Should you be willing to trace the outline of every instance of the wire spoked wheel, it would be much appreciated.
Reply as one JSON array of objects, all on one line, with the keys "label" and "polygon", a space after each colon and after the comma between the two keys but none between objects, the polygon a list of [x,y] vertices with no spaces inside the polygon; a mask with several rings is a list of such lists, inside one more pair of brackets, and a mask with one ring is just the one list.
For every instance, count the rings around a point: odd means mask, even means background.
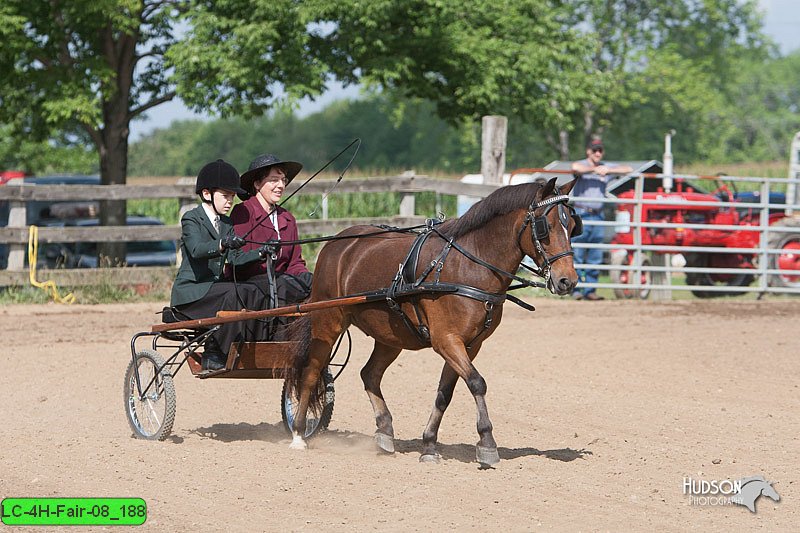
[{"label": "wire spoked wheel", "polygon": [[[332,417],[334,405],[334,380],[330,370],[326,367],[321,376],[324,383],[324,404],[321,412],[315,415],[310,409],[307,412],[305,431],[303,437],[309,438],[327,429]],[[282,418],[286,429],[291,435],[293,425],[297,414],[299,398],[288,393],[288,383],[286,380],[283,385],[281,406]]]},{"label": "wire spoked wheel", "polygon": [[[135,365],[133,359],[129,364],[125,375],[124,388],[124,402],[127,419],[136,437],[148,440],[154,440],[163,441],[168,437],[172,429],[176,407],[176,395],[172,376],[166,371],[157,372],[164,366],[164,360],[158,353],[152,350],[145,349],[136,353]],[[137,369],[142,390],[144,394],[140,396],[136,378]]]}]

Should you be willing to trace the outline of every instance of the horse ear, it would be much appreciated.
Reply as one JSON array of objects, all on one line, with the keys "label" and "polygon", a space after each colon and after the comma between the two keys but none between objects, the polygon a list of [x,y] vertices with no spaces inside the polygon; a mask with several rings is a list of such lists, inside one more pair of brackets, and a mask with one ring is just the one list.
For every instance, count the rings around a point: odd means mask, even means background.
[{"label": "horse ear", "polygon": [[568,195],[570,193],[574,186],[577,182],[579,178],[580,177],[578,177],[561,187],[561,193],[564,194]]},{"label": "horse ear", "polygon": [[539,193],[539,198],[541,199],[545,198],[549,196],[553,193],[557,179],[554,177],[542,186]]}]

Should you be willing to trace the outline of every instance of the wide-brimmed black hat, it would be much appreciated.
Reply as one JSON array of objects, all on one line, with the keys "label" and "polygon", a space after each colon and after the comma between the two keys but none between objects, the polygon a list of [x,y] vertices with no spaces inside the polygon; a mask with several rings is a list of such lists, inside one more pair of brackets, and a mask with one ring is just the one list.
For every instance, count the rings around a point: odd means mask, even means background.
[{"label": "wide-brimmed black hat", "polygon": [[203,189],[222,189],[234,192],[238,194],[244,194],[245,192],[240,185],[240,178],[237,170],[230,164],[221,159],[205,164],[198,174],[196,181],[196,194],[200,194]]},{"label": "wide-brimmed black hat", "polygon": [[[287,186],[302,169],[302,164],[294,161],[283,161],[276,156],[271,154],[264,154],[256,157],[250,164],[248,169],[241,177],[241,186],[246,192],[247,196],[255,196],[254,181],[265,175],[269,167],[281,165],[284,169],[287,180]],[[242,194],[240,198],[245,199]]]}]

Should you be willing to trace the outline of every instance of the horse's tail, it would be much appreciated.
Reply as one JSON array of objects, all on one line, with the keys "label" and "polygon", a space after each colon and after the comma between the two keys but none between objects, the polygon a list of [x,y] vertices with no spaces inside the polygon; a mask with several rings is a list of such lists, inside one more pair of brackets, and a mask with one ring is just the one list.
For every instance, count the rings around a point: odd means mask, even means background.
[{"label": "horse's tail", "polygon": [[[310,357],[310,350],[312,342],[312,313],[307,314],[292,322],[287,329],[287,340],[297,343],[293,355],[290,374],[287,379],[287,393],[294,398],[299,398],[302,388],[303,371],[308,366]],[[320,414],[324,408],[325,390],[325,385],[321,375],[311,392],[308,407],[315,416]]]}]

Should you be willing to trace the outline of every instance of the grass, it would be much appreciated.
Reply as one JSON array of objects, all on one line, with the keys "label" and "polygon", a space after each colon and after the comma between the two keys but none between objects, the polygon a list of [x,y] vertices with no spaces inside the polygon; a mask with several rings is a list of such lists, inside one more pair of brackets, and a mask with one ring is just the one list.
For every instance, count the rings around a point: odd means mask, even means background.
[{"label": "grass", "polygon": [[[100,269],[99,284],[70,287],[61,285],[57,287],[59,294],[63,297],[71,293],[75,296],[75,303],[84,304],[147,302],[162,302],[169,299],[176,268],[170,276],[154,276],[148,283],[138,284],[121,285],[114,282],[114,278],[120,275],[119,269]],[[0,288],[0,305],[7,304],[42,304],[53,301],[49,292],[32,286],[9,286]]]},{"label": "grass", "polygon": [[160,220],[167,225],[175,225],[179,224],[179,204],[178,199],[172,198],[166,198],[164,199],[136,199],[127,201],[127,211],[129,215],[134,215],[132,214],[154,217]]},{"label": "grass", "polygon": [[[76,287],[58,287],[62,296],[71,292],[75,295],[75,303],[82,304],[122,303],[145,302],[161,302],[169,300],[169,288],[148,286],[144,287],[128,286],[121,286],[104,283],[99,285]],[[13,304],[45,304],[53,301],[48,293],[40,289],[30,286],[19,287],[15,286],[0,288],[0,305]]]}]

